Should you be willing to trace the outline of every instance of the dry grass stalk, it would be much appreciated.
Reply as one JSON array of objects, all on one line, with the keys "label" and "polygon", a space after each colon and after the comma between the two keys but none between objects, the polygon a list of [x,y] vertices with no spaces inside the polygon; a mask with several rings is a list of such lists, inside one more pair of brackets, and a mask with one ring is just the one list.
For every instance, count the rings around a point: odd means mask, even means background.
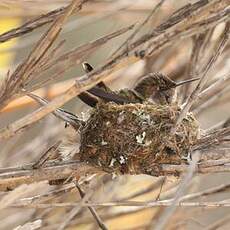
[{"label": "dry grass stalk", "polygon": [[[206,65],[203,72],[201,74],[201,78],[198,84],[194,90],[191,94],[187,99],[184,106],[182,111],[180,115],[179,115],[175,124],[175,127],[183,120],[183,118],[188,112],[192,106],[193,104],[199,96],[200,93],[206,83],[208,79],[208,73],[210,69],[214,64],[222,52],[225,46],[228,41],[230,30],[230,25],[228,22],[227,24],[221,40],[217,49],[213,56],[212,56]],[[176,127],[172,131],[173,134],[176,130]]]},{"label": "dry grass stalk", "polygon": [[66,7],[63,7],[53,11],[46,14],[33,19],[32,20],[27,22],[21,26],[19,27],[6,32],[0,35],[0,44],[9,40],[33,31],[34,30],[48,23],[53,22],[56,18],[64,13],[66,9]]},{"label": "dry grass stalk", "polygon": [[[28,25],[33,25],[32,30],[54,20],[53,24],[41,39],[25,61],[6,79],[0,99],[0,107],[4,108],[11,100],[27,93],[44,106],[12,123],[0,130],[0,140],[5,141],[19,132],[26,131],[28,127],[51,113],[60,118],[66,117],[65,111],[59,108],[64,104],[79,94],[93,87],[102,80],[109,79],[120,66],[129,66],[130,62],[134,63],[133,68],[139,62],[149,60],[158,51],[159,57],[166,57],[164,48],[172,46],[179,38],[182,44],[183,38],[193,38],[193,49],[182,67],[176,69],[179,73],[183,73],[185,69],[189,75],[198,74],[201,78],[196,87],[187,87],[192,94],[187,98],[184,89],[179,92],[182,100],[187,99],[181,112],[178,104],[156,106],[150,105],[152,109],[157,107],[160,112],[159,128],[155,123],[154,133],[158,127],[160,131],[154,140],[160,140],[155,147],[157,159],[153,153],[153,149],[143,147],[141,151],[137,152],[138,146],[133,144],[129,137],[136,133],[132,126],[135,122],[133,118],[128,122],[130,131],[127,138],[122,134],[112,135],[118,131],[117,124],[105,132],[97,127],[97,122],[104,127],[107,122],[105,118],[99,119],[103,115],[104,109],[110,106],[118,110],[119,114],[124,110],[139,106],[147,111],[148,104],[145,100],[142,104],[120,105],[102,103],[92,110],[90,119],[86,122],[91,128],[88,136],[81,131],[80,154],[74,156],[79,160],[66,160],[56,156],[61,150],[58,145],[64,143],[65,138],[52,140],[45,139],[48,150],[40,152],[41,157],[34,163],[0,169],[0,191],[8,192],[5,196],[0,198],[1,208],[34,208],[35,212],[34,216],[19,227],[32,226],[36,229],[35,216],[42,220],[41,227],[50,226],[61,229],[82,224],[88,224],[92,222],[84,207],[89,209],[97,224],[102,229],[108,229],[109,221],[120,216],[129,215],[149,209],[160,207],[148,223],[141,223],[145,229],[163,229],[168,227],[171,220],[185,220],[193,211],[192,207],[218,208],[230,206],[229,199],[222,198],[218,201],[200,201],[207,196],[210,200],[216,195],[221,195],[229,189],[229,182],[219,185],[200,190],[196,186],[194,191],[186,195],[187,189],[197,185],[195,179],[202,174],[210,175],[218,173],[229,173],[229,138],[230,134],[229,119],[221,122],[197,135],[201,127],[196,127],[193,134],[188,123],[194,128],[193,123],[188,121],[192,116],[190,110],[200,114],[210,105],[217,103],[218,91],[227,97],[229,73],[220,74],[220,70],[228,68],[223,64],[229,50],[228,42],[229,36],[229,0],[200,0],[193,4],[188,4],[171,14],[168,19],[158,25],[151,31],[141,35],[134,41],[135,36],[146,23],[150,21],[155,11],[162,5],[164,1],[160,1],[135,31],[128,36],[123,44],[128,44],[128,48],[122,45],[111,58],[106,60],[104,64],[89,73],[78,78],[68,90],[50,102],[28,92],[51,83],[70,68],[80,63],[85,57],[110,40],[132,29],[134,25],[123,28],[63,54],[59,54],[62,42],[51,50],[53,44],[60,32],[65,20],[86,1],[74,1],[67,7],[48,13],[29,22],[17,30],[6,33],[0,39],[7,39],[33,31],[28,29]],[[124,183],[118,179],[118,185],[114,185],[116,181],[112,180],[108,173],[115,174],[145,174],[165,177],[147,186],[135,191],[135,185],[129,190],[130,194],[113,194]],[[126,143],[126,148],[133,148],[132,155],[127,158],[132,164],[126,166],[122,159],[118,167],[113,161],[112,168],[110,163],[115,151],[125,153],[120,147],[122,142]],[[40,183],[45,184],[47,191],[34,195],[29,195],[25,198],[21,198],[21,189],[26,186],[32,190]],[[49,209],[59,210],[65,221],[58,221],[50,223]],[[107,142],[96,142],[104,136],[109,137],[115,146],[106,149]],[[224,26],[224,30],[216,39],[212,39],[216,33],[215,29],[221,22]],[[208,226],[210,229],[228,222],[229,216]],[[40,76],[53,69],[55,73],[48,79],[40,80]],[[167,183],[169,176],[176,176],[177,181],[171,185],[171,191]],[[138,137],[137,142],[142,145],[147,133],[153,127],[147,127],[144,137]],[[176,216],[180,211],[179,207],[191,207],[181,216]],[[127,207],[124,211],[115,213],[112,208],[119,206]],[[165,125],[169,125],[170,134],[162,136]],[[101,191],[100,180],[103,180],[106,198]],[[138,201],[140,196],[152,195],[144,201]],[[171,54],[165,65],[169,65],[175,56]],[[115,111],[109,118],[111,122],[116,121]],[[172,154],[173,147],[178,151],[177,158]],[[225,76],[217,80],[209,79],[214,76]],[[149,117],[157,118],[155,113],[148,112]],[[170,110],[163,114],[159,107]],[[75,179],[80,196],[76,195]],[[170,125],[164,120],[171,120],[175,122]],[[134,125],[140,131],[143,127],[143,126]],[[65,62],[66,68],[58,70]],[[43,214],[39,213],[37,209],[44,209]],[[34,79],[39,80],[37,84],[32,83]],[[95,127],[98,135],[92,132]],[[171,148],[164,149],[169,143]],[[212,96],[212,102],[206,99]],[[108,161],[108,152],[112,152]],[[70,199],[70,195],[74,195],[74,199]],[[148,154],[151,158],[144,159]],[[188,136],[190,142],[185,142]],[[74,130],[76,140],[77,134]],[[43,182],[48,181],[49,185]]]},{"label": "dry grass stalk", "polygon": [[43,185],[44,185],[44,182],[41,182],[37,183],[33,183],[29,185],[23,184],[18,187],[13,191],[10,193],[9,193],[2,198],[0,202],[1,206],[1,209],[3,209],[9,206],[13,203],[20,198],[24,196],[27,196],[35,191]]},{"label": "dry grass stalk", "polygon": [[[52,76],[44,80],[40,80],[37,84],[31,84],[33,85],[28,84],[25,88],[31,91],[35,91],[33,90],[39,89],[38,94],[42,94],[46,90],[38,88],[44,87],[55,80],[62,77],[65,72],[70,68],[77,64],[79,64],[89,55],[101,46],[105,44],[114,38],[123,34],[132,29],[134,25],[130,26],[126,27],[106,35],[102,37],[88,43],[82,45],[73,50],[70,51],[62,55],[55,59],[49,56],[45,61],[45,65],[40,67],[38,72],[33,72],[33,80],[39,78],[46,70],[50,68],[54,69],[55,74]],[[63,82],[54,84],[50,90],[46,94],[52,98],[56,94],[58,95],[57,91],[60,91],[59,95],[71,86],[74,80],[68,80]],[[2,110],[3,112],[32,102],[31,100],[23,99],[21,97],[24,94],[22,90],[19,95],[14,95],[14,98],[20,97],[20,98],[13,101],[7,106]],[[63,64],[65,67],[64,69],[62,68]],[[55,89],[56,90],[52,90],[52,88]]]},{"label": "dry grass stalk", "polygon": [[70,16],[74,9],[80,7],[84,1],[73,1],[66,9],[65,13],[58,18],[53,24],[47,32],[42,37],[36,46],[31,52],[27,59],[20,65],[17,68],[12,75],[5,79],[1,86],[2,90],[0,98],[0,109],[6,105],[9,101],[11,97],[19,92],[20,88],[24,86],[24,84],[30,80],[31,74],[35,71],[53,43],[56,39],[58,35],[61,31],[63,25],[66,19]]},{"label": "dry grass stalk", "polygon": [[88,166],[87,164],[78,162],[79,161],[71,161],[73,162],[68,162],[56,164],[48,164],[44,167],[39,169],[33,169],[33,164],[31,165],[24,166],[13,169],[14,168],[6,169],[1,169],[1,190],[6,190],[10,189],[10,190],[18,186],[18,185],[31,183],[40,181],[45,180],[66,180],[69,176],[74,175],[77,177],[79,177],[88,173],[95,173],[100,172],[100,170],[96,168],[92,168],[92,166]]},{"label": "dry grass stalk", "polygon": [[[66,180],[69,176],[74,175],[77,177],[89,173],[102,173],[101,169],[97,167],[94,167],[85,163],[81,163],[78,161],[69,161],[71,162],[55,163],[48,163],[43,167],[39,169],[34,169],[33,165],[27,165],[14,168],[9,168],[1,169],[0,174],[1,181],[0,184],[0,190],[4,191],[8,189],[12,189],[22,184],[35,182],[43,180]],[[214,160],[208,159],[208,163],[200,163],[195,173],[202,173],[206,174],[209,173],[228,172],[230,171],[229,160]],[[188,165],[161,164],[160,167],[155,167],[155,174],[168,176],[169,175],[173,175],[177,176],[185,172],[189,169]]]}]

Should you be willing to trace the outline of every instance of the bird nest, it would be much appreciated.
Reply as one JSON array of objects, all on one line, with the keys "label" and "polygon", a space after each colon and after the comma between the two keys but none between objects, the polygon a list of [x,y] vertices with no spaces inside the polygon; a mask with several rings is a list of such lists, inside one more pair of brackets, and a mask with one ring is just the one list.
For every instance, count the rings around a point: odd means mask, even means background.
[{"label": "bird nest", "polygon": [[80,160],[101,168],[107,172],[119,174],[144,174],[155,175],[154,169],[156,165],[165,164],[181,164],[198,138],[199,128],[197,121],[191,113],[186,116],[178,127],[175,134],[171,134],[170,131],[175,124],[175,120],[180,111],[179,105],[163,105],[147,103],[141,104],[130,104],[118,105],[114,103],[99,103],[96,108],[92,110],[89,118],[81,130],[81,143],[79,155]]}]

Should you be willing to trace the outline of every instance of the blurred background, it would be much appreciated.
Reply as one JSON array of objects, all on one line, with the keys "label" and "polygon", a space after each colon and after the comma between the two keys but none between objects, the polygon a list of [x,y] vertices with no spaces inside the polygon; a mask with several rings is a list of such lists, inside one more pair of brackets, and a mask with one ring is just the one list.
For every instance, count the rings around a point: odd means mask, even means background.
[{"label": "blurred background", "polygon": [[[96,0],[84,5],[82,10],[69,18],[55,44],[60,45],[55,55],[59,56],[80,46],[126,26],[133,24],[139,25],[150,13],[158,1],[148,0]],[[149,72],[161,72],[166,74],[174,80],[180,80],[186,77],[192,49],[192,38],[177,41],[146,59],[136,60],[134,56],[129,58],[127,63],[120,65],[106,83],[113,89],[132,88],[140,77]],[[0,142],[0,167],[7,167],[21,165],[33,162],[52,144],[58,139],[62,139],[65,134],[64,123],[51,115],[49,115],[22,133],[18,134],[4,142]],[[174,177],[160,178],[141,175],[138,176],[123,176],[112,180],[108,177],[94,179],[93,188],[97,188],[90,199],[99,202],[128,198],[138,201],[153,201],[160,195],[160,200],[172,197],[176,190],[179,180]],[[41,88],[35,88],[37,93],[49,100],[64,92],[76,78],[84,74],[81,64],[85,60],[95,67],[102,65],[130,35],[132,31],[128,32],[111,40],[94,51],[72,60],[71,64],[63,62],[52,69],[37,73],[38,77],[34,80],[33,85],[51,76],[55,76],[52,81]],[[41,0],[0,0],[0,34],[19,26],[33,18],[53,10],[67,5],[70,1],[58,0],[45,1]],[[166,229],[230,229],[230,223],[229,208],[222,208],[182,207],[177,209]],[[109,229],[154,229],[154,223],[163,211],[163,207],[148,208],[138,207],[102,207],[97,210]],[[8,208],[0,211],[1,224],[0,229],[13,229],[26,223],[42,220],[42,229],[57,229],[70,212],[72,207],[57,208],[52,207],[43,209],[35,208]],[[50,25],[45,25],[32,32],[0,44],[0,80],[4,79],[8,72],[12,73],[15,69],[26,57]],[[221,121],[228,118],[230,114],[230,94],[228,90],[209,106],[196,110],[196,116],[202,129],[207,129]],[[25,96],[11,102],[0,114],[0,129],[8,124],[19,119],[37,109],[40,106]],[[187,0],[166,0],[154,15],[135,37],[135,39],[154,28],[168,18],[172,13],[186,4],[196,2]],[[227,182],[229,175],[218,173],[211,175],[204,175],[194,176],[194,181],[189,191],[191,192],[209,188]],[[72,220],[68,226],[69,229],[98,229],[88,210],[83,208]],[[229,43],[225,53],[210,74],[214,80],[221,76],[229,74]],[[80,116],[84,116],[90,109],[76,97],[62,107],[65,109]],[[79,198],[75,188],[68,185],[67,192],[50,198],[50,202],[76,202]],[[43,185],[33,195],[48,193],[63,187]],[[212,38],[214,43],[223,29],[223,25],[219,24],[215,29]],[[209,199],[214,200],[228,198],[229,190],[213,196]],[[213,224],[224,218],[228,220],[219,228],[211,228]],[[4,196],[4,191],[0,195]]]}]

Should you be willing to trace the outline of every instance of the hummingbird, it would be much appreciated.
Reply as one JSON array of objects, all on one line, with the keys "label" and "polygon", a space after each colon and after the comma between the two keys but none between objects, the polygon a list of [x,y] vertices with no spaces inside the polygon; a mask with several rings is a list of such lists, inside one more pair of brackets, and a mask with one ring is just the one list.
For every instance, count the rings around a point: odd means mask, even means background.
[{"label": "hummingbird", "polygon": [[[155,72],[157,73],[151,73],[144,77],[140,79],[140,80],[133,89],[122,89],[117,92],[112,91],[104,82],[100,82],[94,87],[88,90],[88,94],[85,92],[78,97],[84,101],[84,102],[88,104],[86,98],[90,97],[89,92],[93,97],[95,96],[100,98],[107,102],[112,101],[118,104],[137,103],[142,103],[147,100],[151,99],[154,102],[158,104],[171,104],[176,93],[176,87],[195,81],[199,80],[199,78],[194,78],[187,80],[176,82],[172,80],[164,74]],[[83,62],[82,65],[85,72],[89,73],[93,71],[93,67],[87,62]],[[96,105],[94,104],[93,108]]]},{"label": "hummingbird", "polygon": [[[100,100],[104,102],[114,102],[118,104],[139,103],[143,103],[149,99],[156,103],[161,104],[171,104],[177,87],[184,84],[199,80],[199,78],[195,78],[183,81],[176,82],[161,73],[151,73],[146,76],[140,79],[140,80],[133,89],[123,89],[116,92],[111,90],[104,82],[100,82],[92,88],[78,95],[81,100],[91,107],[95,107]],[[64,110],[58,107],[56,110],[52,112],[55,116],[64,121],[66,125],[71,125],[75,130],[79,130],[79,128],[85,123],[74,114]],[[47,105],[48,101],[32,93],[23,90],[27,95],[42,105]],[[82,65],[85,72],[88,73],[93,71],[93,67],[88,63],[84,62]],[[226,121],[225,125],[229,124]]]}]

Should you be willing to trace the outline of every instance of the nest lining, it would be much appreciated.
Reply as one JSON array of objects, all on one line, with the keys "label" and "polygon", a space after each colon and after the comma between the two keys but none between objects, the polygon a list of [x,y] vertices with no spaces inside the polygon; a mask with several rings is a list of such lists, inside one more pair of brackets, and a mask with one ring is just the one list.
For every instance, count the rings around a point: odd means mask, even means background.
[{"label": "nest lining", "polygon": [[188,114],[186,118],[182,121],[174,135],[170,135],[170,130],[174,123],[180,109],[177,105],[162,105],[146,103],[147,104],[131,104],[119,105],[112,103],[99,103],[96,108],[92,110],[91,115],[81,131],[81,143],[79,155],[81,160],[100,167],[105,171],[112,173],[123,174],[145,174],[154,175],[154,165],[167,164],[182,164],[183,158],[187,156],[191,147],[197,139],[199,131],[198,123],[192,114]]}]

